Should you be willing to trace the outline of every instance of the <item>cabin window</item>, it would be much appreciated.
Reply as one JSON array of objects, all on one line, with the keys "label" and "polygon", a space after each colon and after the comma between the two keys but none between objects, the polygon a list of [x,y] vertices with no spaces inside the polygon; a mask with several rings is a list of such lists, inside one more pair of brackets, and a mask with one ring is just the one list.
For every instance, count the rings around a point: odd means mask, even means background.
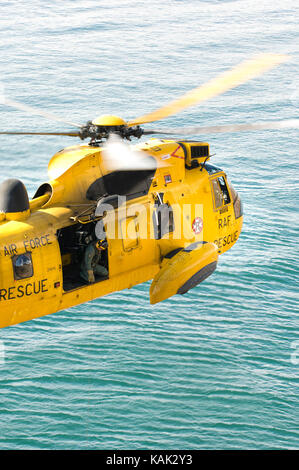
[{"label": "cabin window", "polygon": [[132,250],[138,247],[139,243],[138,234],[138,230],[139,228],[134,217],[129,217],[129,218],[121,220],[121,229],[122,237],[123,249],[127,252]]},{"label": "cabin window", "polygon": [[16,280],[20,280],[28,278],[33,276],[33,268],[32,257],[31,253],[28,252],[20,255],[16,255],[12,258],[14,274],[14,279]]},{"label": "cabin window", "polygon": [[224,176],[221,176],[221,177],[213,179],[212,184],[216,209],[220,208],[225,205],[229,204],[231,202],[229,193],[227,185]]}]

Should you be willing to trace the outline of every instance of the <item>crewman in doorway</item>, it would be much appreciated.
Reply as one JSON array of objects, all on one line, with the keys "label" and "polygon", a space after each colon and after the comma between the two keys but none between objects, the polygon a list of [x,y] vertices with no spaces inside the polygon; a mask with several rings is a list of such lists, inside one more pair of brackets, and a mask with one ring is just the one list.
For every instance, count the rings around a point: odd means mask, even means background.
[{"label": "crewman in doorway", "polygon": [[86,282],[91,283],[95,283],[95,276],[107,277],[108,271],[106,267],[100,264],[104,250],[106,250],[108,245],[106,239],[101,239],[103,240],[92,241],[87,247],[85,251],[81,265],[80,275]]}]

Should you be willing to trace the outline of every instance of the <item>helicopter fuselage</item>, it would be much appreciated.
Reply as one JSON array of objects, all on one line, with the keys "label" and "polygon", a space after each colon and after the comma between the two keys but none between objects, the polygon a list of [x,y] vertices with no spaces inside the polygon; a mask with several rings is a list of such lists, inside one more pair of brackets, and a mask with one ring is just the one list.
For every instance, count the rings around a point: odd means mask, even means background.
[{"label": "helicopter fuselage", "polygon": [[[156,169],[132,172],[108,171],[103,162],[101,147],[82,145],[67,148],[56,154],[51,160],[48,168],[50,180],[39,188],[25,211],[5,212],[0,213],[0,327],[8,326],[62,310],[135,285],[153,279],[150,294],[151,303],[157,303],[177,293],[183,294],[208,277],[216,268],[218,256],[232,247],[240,235],[243,220],[241,201],[222,170],[209,163],[209,145],[206,143],[152,139],[136,146],[156,162]],[[80,276],[80,265],[86,246],[97,238],[101,230],[109,245],[102,258],[109,274],[88,285]]]}]

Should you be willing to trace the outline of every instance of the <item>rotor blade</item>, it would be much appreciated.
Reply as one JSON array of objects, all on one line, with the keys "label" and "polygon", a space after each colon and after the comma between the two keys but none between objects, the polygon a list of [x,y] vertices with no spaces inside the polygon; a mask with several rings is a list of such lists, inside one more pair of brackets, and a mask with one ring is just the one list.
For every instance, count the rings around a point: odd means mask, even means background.
[{"label": "rotor blade", "polygon": [[211,134],[214,133],[230,133],[244,131],[263,130],[272,129],[295,128],[299,128],[299,119],[288,119],[290,120],[273,121],[254,123],[220,125],[218,126],[206,126],[202,127],[198,126],[182,128],[162,129],[145,130],[144,133],[146,135],[156,134],[179,135]]},{"label": "rotor blade", "polygon": [[102,161],[107,171],[114,171],[155,170],[157,167],[157,161],[152,157],[151,157],[145,152],[141,150],[133,150],[131,146],[123,141],[119,136],[112,134],[103,147],[102,154]]},{"label": "rotor blade", "polygon": [[228,71],[213,79],[207,83],[199,87],[192,90],[180,98],[153,112],[142,116],[129,122],[128,125],[132,126],[160,120],[177,113],[188,107],[202,102],[244,83],[253,78],[257,77],[273,67],[287,60],[288,56],[277,54],[268,54],[266,53],[245,61]]},{"label": "rotor blade", "polygon": [[45,135],[64,136],[68,136],[79,137],[80,134],[77,132],[28,132],[11,131],[7,132],[0,132],[0,135]]},{"label": "rotor blade", "polygon": [[29,113],[32,115],[37,115],[42,116],[52,121],[58,122],[62,122],[69,125],[81,128],[81,125],[74,123],[70,122],[66,120],[56,116],[50,112],[41,110],[16,101],[10,100],[9,98],[3,97],[2,96],[1,104],[3,104]]}]

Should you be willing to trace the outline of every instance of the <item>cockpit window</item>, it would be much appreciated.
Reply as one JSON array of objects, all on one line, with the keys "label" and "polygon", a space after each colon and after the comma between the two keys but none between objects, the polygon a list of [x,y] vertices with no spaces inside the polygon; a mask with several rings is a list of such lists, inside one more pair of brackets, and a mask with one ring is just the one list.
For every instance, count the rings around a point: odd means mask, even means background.
[{"label": "cockpit window", "polygon": [[229,204],[231,202],[229,193],[226,182],[224,176],[219,177],[212,180],[212,184],[214,195],[216,209],[220,208],[225,205]]},{"label": "cockpit window", "polygon": [[13,264],[14,276],[15,280],[19,280],[28,278],[33,276],[33,271],[32,256],[30,252],[19,255],[15,255],[12,259]]},{"label": "cockpit window", "polygon": [[221,189],[223,200],[224,205],[230,203],[230,197],[229,193],[225,180],[223,176],[222,176],[218,178],[218,181]]},{"label": "cockpit window", "polygon": [[230,191],[232,198],[235,215],[236,220],[237,219],[243,215],[243,207],[242,202],[239,195],[230,182],[231,181],[228,181],[228,185],[230,189]]}]

